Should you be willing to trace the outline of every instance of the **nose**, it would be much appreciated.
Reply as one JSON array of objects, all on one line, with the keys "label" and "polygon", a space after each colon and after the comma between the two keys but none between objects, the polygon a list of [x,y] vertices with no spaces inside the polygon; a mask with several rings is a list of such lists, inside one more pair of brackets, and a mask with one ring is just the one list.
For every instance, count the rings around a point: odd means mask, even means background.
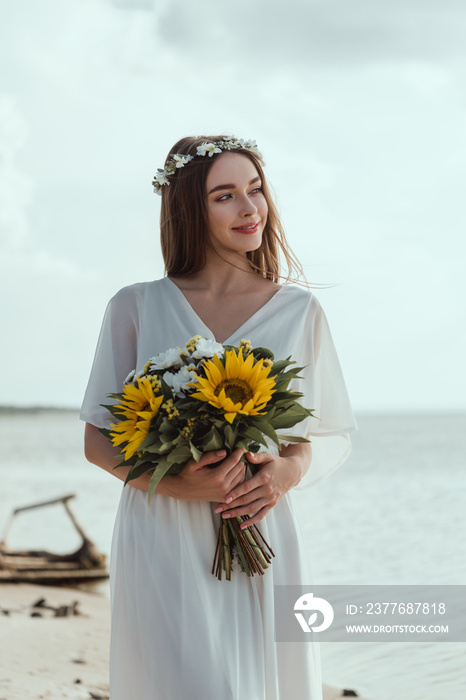
[{"label": "nose", "polygon": [[245,194],[242,200],[241,205],[241,217],[247,217],[256,214],[258,210],[257,207],[251,198],[246,194]]}]

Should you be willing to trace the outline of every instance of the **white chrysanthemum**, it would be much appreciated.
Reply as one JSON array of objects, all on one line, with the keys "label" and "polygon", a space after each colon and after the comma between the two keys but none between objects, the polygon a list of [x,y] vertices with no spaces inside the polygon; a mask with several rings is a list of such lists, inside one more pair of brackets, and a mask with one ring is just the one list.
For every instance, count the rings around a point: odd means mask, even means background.
[{"label": "white chrysanthemum", "polygon": [[212,358],[216,354],[219,358],[223,357],[224,349],[222,345],[214,340],[203,338],[199,338],[196,343],[196,347],[192,355],[193,358],[198,359]]},{"label": "white chrysanthemum", "polygon": [[128,375],[124,381],[124,385],[125,384],[133,383],[133,381],[135,378],[136,374],[136,370],[134,368]]},{"label": "white chrysanthemum", "polygon": [[182,351],[178,348],[171,348],[166,351],[158,354],[149,360],[152,364],[152,369],[160,370],[163,369],[168,369],[172,368],[176,369],[182,366],[183,362],[180,356]]},{"label": "white chrysanthemum", "polygon": [[165,372],[163,376],[163,379],[172,390],[173,394],[178,397],[183,397],[189,392],[194,390],[188,384],[192,383],[196,378],[196,373],[190,370],[186,367],[182,367],[177,373]]}]

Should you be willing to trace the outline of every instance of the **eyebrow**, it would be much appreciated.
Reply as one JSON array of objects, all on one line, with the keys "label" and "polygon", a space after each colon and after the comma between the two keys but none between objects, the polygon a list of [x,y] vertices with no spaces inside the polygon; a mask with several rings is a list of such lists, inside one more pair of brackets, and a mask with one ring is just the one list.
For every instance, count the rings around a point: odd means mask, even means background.
[{"label": "eyebrow", "polygon": [[[231,184],[225,184],[219,185],[215,187],[208,192],[208,196],[209,195],[217,191],[222,190],[235,189],[237,185],[229,183]],[[256,182],[261,180],[261,176],[258,176],[254,178],[249,182],[249,186],[255,183]]]}]

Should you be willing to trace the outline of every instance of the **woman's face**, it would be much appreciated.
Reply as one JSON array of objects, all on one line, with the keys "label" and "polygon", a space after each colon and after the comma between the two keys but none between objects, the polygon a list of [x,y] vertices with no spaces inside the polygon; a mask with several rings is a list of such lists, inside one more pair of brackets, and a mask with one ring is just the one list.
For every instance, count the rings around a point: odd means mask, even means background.
[{"label": "woman's face", "polygon": [[229,152],[225,152],[214,161],[206,180],[207,208],[210,231],[210,239],[215,248],[236,253],[244,253],[258,249],[262,241],[262,234],[267,220],[268,206],[261,187],[261,179],[253,162],[245,155]]}]

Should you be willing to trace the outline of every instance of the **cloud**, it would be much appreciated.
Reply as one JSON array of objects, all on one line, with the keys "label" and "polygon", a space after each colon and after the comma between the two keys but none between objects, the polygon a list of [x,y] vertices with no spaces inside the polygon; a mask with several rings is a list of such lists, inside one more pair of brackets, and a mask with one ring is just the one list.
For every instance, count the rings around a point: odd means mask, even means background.
[{"label": "cloud", "polygon": [[254,76],[254,70],[265,71],[291,65],[317,68],[334,67],[344,70],[350,67],[371,62],[400,62],[407,59],[432,60],[465,56],[463,28],[466,20],[466,6],[458,0],[451,0],[441,4],[436,0],[394,0],[388,3],[371,0],[357,0],[350,3],[344,0],[304,2],[300,0],[288,0],[285,6],[277,1],[259,0],[253,3],[240,0],[228,16],[221,12],[212,12],[212,0],[199,0],[195,3],[185,0],[184,2],[170,3],[158,17],[157,41],[175,46],[179,52],[215,65],[227,61],[243,68],[253,59],[254,63],[250,67],[252,74],[244,75],[245,81]]},{"label": "cloud", "polygon": [[[0,268],[5,324],[4,364],[11,369],[1,391],[8,400],[78,403],[85,384],[105,303],[120,286],[162,275],[157,223],[158,199],[152,194],[151,179],[172,143],[185,133],[226,132],[257,139],[267,161],[267,173],[276,188],[290,241],[305,264],[310,281],[341,282],[342,287],[320,294],[356,388],[365,405],[389,400],[391,379],[377,397],[367,375],[379,376],[382,357],[401,381],[412,376],[412,404],[420,406],[428,363],[426,339],[435,345],[437,373],[462,363],[460,316],[464,314],[464,278],[459,267],[463,261],[464,103],[458,85],[465,54],[458,27],[464,26],[466,7],[454,2],[344,2],[238,2],[227,11],[207,0],[84,0],[64,6],[60,0],[26,0],[9,6],[7,20],[0,28],[0,60],[4,63],[0,126],[0,173],[3,244]],[[392,361],[386,336],[389,326],[402,336],[402,348],[421,359],[411,368]],[[19,397],[17,375],[30,360],[31,350],[44,378],[22,383]],[[444,345],[432,336],[439,333],[458,340]],[[428,287],[428,304],[421,306]],[[393,316],[393,300],[400,318]]]}]

